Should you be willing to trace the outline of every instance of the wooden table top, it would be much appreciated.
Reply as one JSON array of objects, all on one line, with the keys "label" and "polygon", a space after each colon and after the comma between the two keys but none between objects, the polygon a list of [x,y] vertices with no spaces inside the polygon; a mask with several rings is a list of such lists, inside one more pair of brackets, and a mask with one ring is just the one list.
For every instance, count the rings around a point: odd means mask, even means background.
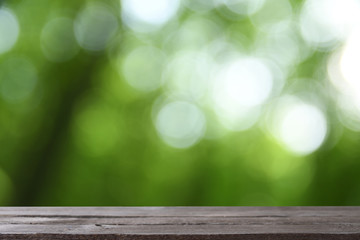
[{"label": "wooden table top", "polygon": [[360,207],[1,207],[0,212],[0,239],[112,239],[135,240],[224,240],[303,240],[360,240]]}]

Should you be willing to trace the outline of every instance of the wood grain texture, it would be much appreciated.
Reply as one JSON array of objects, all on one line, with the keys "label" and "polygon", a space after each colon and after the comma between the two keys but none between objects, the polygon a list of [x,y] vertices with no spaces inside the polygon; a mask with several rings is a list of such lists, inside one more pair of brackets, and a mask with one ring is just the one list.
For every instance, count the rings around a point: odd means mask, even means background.
[{"label": "wood grain texture", "polygon": [[35,208],[31,207],[9,208],[0,208],[0,239],[108,239],[131,240],[273,240],[323,240],[327,239],[334,240],[360,240],[360,207],[81,207],[77,208],[69,207],[53,207]]}]

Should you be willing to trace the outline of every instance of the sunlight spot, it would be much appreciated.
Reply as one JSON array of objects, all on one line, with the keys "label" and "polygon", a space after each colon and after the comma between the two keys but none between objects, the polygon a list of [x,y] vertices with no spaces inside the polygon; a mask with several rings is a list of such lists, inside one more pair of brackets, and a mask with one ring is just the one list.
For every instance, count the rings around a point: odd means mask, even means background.
[{"label": "sunlight spot", "polygon": [[346,43],[340,62],[340,66],[341,72],[344,78],[352,89],[354,90],[356,94],[360,94],[360,69],[359,65],[360,61],[360,27],[358,30],[353,32],[349,37]]},{"label": "sunlight spot", "polygon": [[216,105],[215,107],[215,111],[220,121],[224,128],[225,128],[232,131],[243,131],[247,130],[255,125],[259,118],[261,111],[262,110],[258,107],[247,108],[245,107],[240,107],[236,109],[232,107],[231,103],[228,104],[224,106],[220,106]]},{"label": "sunlight spot", "polygon": [[352,30],[354,26],[359,25],[360,15],[359,17],[360,7],[360,2],[356,0],[307,0],[302,9],[300,19],[300,26],[302,35],[306,41],[315,47],[325,48],[325,49],[333,47],[336,42],[343,40]]},{"label": "sunlight spot", "polygon": [[254,58],[247,58],[243,59],[240,59],[233,62],[227,66],[220,72],[218,77],[222,79],[224,89],[229,98],[231,99],[238,105],[246,107],[250,107],[258,105],[263,103],[269,96],[271,92],[273,82],[272,75],[269,69],[261,60]]},{"label": "sunlight spot", "polygon": [[148,32],[157,29],[163,25],[175,16],[180,6],[180,0],[155,0],[151,1],[145,0],[122,0],[122,18],[125,24],[133,30],[137,32]]},{"label": "sunlight spot", "polygon": [[161,50],[154,47],[148,46],[141,46],[132,51],[126,56],[122,66],[122,71],[124,75],[126,81],[133,87],[138,90],[143,91],[152,91],[160,87],[162,83],[162,72],[166,61],[165,56]]},{"label": "sunlight spot", "polygon": [[224,65],[219,71],[216,77],[213,88],[213,93],[214,109],[223,125],[230,130],[240,131],[248,129],[256,123],[260,113],[260,109],[259,105],[263,104],[269,97],[271,93],[273,84],[273,76],[268,66],[259,59],[247,57],[248,58],[241,58]]},{"label": "sunlight spot", "polygon": [[94,51],[99,51],[105,49],[110,40],[116,33],[118,27],[118,23],[117,18],[110,9],[110,7],[104,4],[97,3],[93,3],[86,6],[78,15],[75,21],[74,28],[76,38],[80,46],[87,50]]},{"label": "sunlight spot", "polygon": [[344,53],[344,49],[338,49],[340,50],[334,52],[329,58],[327,64],[327,70],[330,82],[336,89],[338,93],[342,95],[346,95],[351,97],[354,93],[354,89],[352,89],[349,83],[344,77],[344,75],[341,68],[341,61],[343,57]]},{"label": "sunlight spot", "polygon": [[177,54],[169,64],[165,73],[164,78],[166,82],[166,86],[172,94],[173,94],[191,99],[200,100],[204,98],[210,83],[210,78],[212,66],[212,59],[204,52],[189,51],[185,51]]},{"label": "sunlight spot", "polygon": [[208,19],[204,17],[198,17],[200,16],[195,17],[191,16],[185,21],[181,23],[181,27],[175,31],[170,34],[166,41],[166,47],[172,50],[178,51],[179,49],[184,50],[189,50],[198,51],[206,47],[209,43],[215,39],[217,39],[220,33],[221,29],[215,22]]},{"label": "sunlight spot", "polygon": [[298,34],[294,29],[297,27],[294,23],[284,28],[281,34],[271,34],[267,33],[259,32],[256,38],[255,46],[256,56],[261,56],[267,59],[270,59],[276,63],[280,67],[285,71],[289,71],[292,67],[306,59],[313,52],[312,48],[309,48],[305,42],[301,40]]},{"label": "sunlight spot", "polygon": [[15,44],[17,40],[19,33],[19,26],[18,21],[15,14],[10,10],[5,8],[0,8],[0,54],[4,53],[10,50]]},{"label": "sunlight spot", "polygon": [[195,105],[187,102],[181,101],[175,101],[167,104],[161,108],[156,117],[155,123],[157,131],[163,140],[169,145],[176,148],[187,148],[195,144],[203,137],[206,127],[206,120],[201,110]]},{"label": "sunlight spot", "polygon": [[224,2],[229,9],[230,10],[235,13],[242,15],[249,15],[253,14],[259,10],[262,7],[265,2],[265,0],[220,0]]},{"label": "sunlight spot", "polygon": [[334,96],[334,100],[338,106],[338,117],[344,126],[354,131],[360,131],[360,69],[358,65],[360,61],[360,29],[356,29],[350,34],[343,48],[333,53],[329,59],[327,67],[329,79],[337,91]]},{"label": "sunlight spot", "polygon": [[292,152],[299,155],[307,155],[317,150],[321,146],[325,139],[327,134],[327,121],[323,112],[318,108],[316,106],[305,103],[293,97],[285,97],[275,110],[275,113],[272,125],[273,129],[272,130],[276,138],[288,149]]}]

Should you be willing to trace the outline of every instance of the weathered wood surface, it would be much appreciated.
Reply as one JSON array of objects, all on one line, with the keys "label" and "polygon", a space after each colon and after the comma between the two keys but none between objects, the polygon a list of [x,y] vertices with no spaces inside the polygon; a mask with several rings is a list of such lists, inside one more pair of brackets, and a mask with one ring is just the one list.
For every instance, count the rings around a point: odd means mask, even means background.
[{"label": "weathered wood surface", "polygon": [[11,208],[0,208],[0,239],[110,239],[133,240],[275,240],[356,240],[360,240],[360,207],[86,207],[74,208],[70,207],[52,208],[35,208],[29,207]]}]

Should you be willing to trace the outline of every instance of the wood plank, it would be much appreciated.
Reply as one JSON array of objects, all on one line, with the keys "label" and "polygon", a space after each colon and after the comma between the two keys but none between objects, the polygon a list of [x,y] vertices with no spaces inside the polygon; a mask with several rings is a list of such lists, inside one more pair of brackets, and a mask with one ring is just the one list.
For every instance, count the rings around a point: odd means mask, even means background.
[{"label": "wood plank", "polygon": [[54,224],[63,224],[82,225],[95,223],[99,225],[280,225],[301,225],[310,223],[318,225],[323,224],[330,225],[334,224],[335,225],[340,224],[344,222],[345,224],[360,225],[360,217],[342,217],[344,216],[336,217],[280,217],[282,218],[274,217],[223,217],[225,216],[217,217],[147,217],[143,218],[139,217],[134,217],[112,218],[114,217],[101,218],[91,217],[87,218],[67,217],[32,217],[34,216],[26,217],[13,217],[0,217],[0,224],[35,224],[39,225]]},{"label": "wood plank", "polygon": [[359,207],[43,207],[39,208],[33,207],[0,207],[0,215],[17,215],[27,216],[31,215],[42,216],[56,215],[71,216],[94,216],[98,217],[105,216],[112,216],[119,217],[123,216],[128,217],[132,216],[136,217],[157,216],[256,216],[254,217],[263,216],[332,216],[336,215],[351,216],[359,216]]},{"label": "wood plank", "polygon": [[360,239],[360,207],[81,207],[77,208],[71,207],[49,207],[41,208],[25,207],[11,208],[0,208],[0,239],[118,239],[135,240],[139,239],[158,240],[164,239],[229,240],[235,239],[242,240],[250,240],[270,239],[274,240],[291,239],[315,240],[330,239],[339,240],[346,239]]}]

